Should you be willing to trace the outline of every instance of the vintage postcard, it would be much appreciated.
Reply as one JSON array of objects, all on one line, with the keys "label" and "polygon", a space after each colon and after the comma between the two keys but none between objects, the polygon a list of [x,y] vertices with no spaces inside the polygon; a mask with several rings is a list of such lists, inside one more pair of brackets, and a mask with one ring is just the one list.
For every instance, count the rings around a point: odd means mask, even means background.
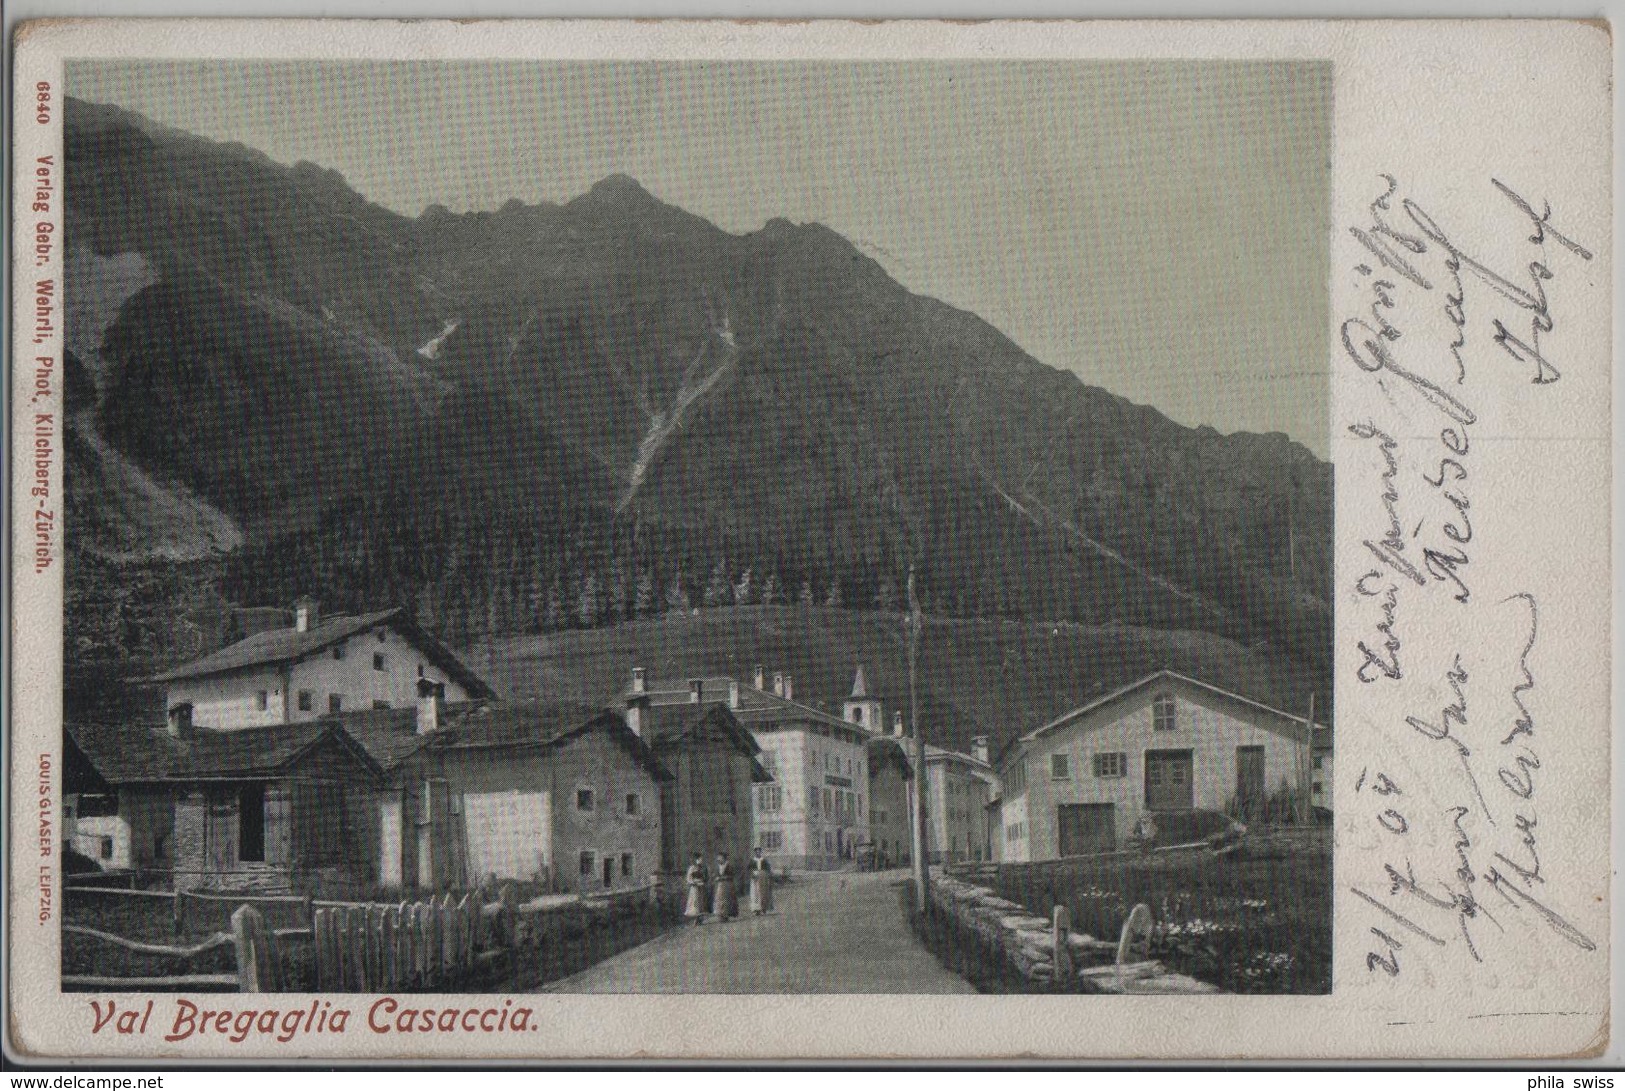
[{"label": "vintage postcard", "polygon": [[937,23],[88,21],[32,23],[18,37],[14,97],[8,1048],[18,1058],[341,1060],[1590,1057],[1610,1045],[1612,44],[1608,26],[1569,22]]}]

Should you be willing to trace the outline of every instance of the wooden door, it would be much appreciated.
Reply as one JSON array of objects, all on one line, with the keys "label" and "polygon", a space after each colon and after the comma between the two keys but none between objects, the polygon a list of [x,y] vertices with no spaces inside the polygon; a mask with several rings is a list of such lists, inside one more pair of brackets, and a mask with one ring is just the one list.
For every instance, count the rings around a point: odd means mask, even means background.
[{"label": "wooden door", "polygon": [[1263,746],[1245,746],[1236,748],[1237,774],[1236,796],[1238,809],[1246,817],[1251,819],[1261,812],[1265,796],[1265,755]]},{"label": "wooden door", "polygon": [[1154,750],[1146,752],[1145,772],[1146,780],[1146,806],[1152,810],[1190,810],[1194,806],[1193,755],[1192,750]]},{"label": "wooden door", "polygon": [[1066,804],[1057,806],[1057,826],[1059,838],[1059,856],[1066,857],[1113,851],[1116,847],[1115,822],[1115,805],[1111,803],[1097,804]]}]

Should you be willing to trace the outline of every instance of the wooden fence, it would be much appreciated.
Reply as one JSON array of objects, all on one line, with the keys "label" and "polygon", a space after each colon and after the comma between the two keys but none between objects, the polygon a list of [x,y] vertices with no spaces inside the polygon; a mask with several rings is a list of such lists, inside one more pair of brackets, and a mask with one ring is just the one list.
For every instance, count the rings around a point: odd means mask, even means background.
[{"label": "wooden fence", "polygon": [[[492,903],[480,892],[393,904],[312,901],[309,897],[281,895],[256,896],[142,891],[98,887],[68,888],[79,894],[167,898],[174,902],[177,932],[184,926],[187,900],[238,903],[227,931],[217,931],[186,947],[136,940],[79,925],[63,924],[64,933],[112,945],[134,954],[185,963],[221,948],[232,949],[237,967],[234,973],[182,973],[160,976],[63,975],[64,987],[170,990],[273,992],[289,988],[289,958],[295,945],[308,944],[314,990],[366,992],[450,989],[494,976],[517,977],[523,953],[563,940],[562,917],[577,913],[590,921],[640,909],[660,913],[662,885],[652,885],[595,896],[555,895],[520,904],[511,887],[501,887]],[[293,906],[309,925],[272,929],[259,906]]]}]

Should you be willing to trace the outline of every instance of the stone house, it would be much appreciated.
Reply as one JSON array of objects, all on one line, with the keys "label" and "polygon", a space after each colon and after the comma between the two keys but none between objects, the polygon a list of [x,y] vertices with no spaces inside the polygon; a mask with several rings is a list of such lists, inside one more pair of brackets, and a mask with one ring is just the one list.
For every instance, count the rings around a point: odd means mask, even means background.
[{"label": "stone house", "polygon": [[646,742],[673,777],[661,787],[660,806],[662,841],[661,866],[665,872],[682,872],[697,852],[711,867],[718,853],[726,851],[740,868],[754,846],[753,807],[756,792],[771,791],[776,784],[759,759],[761,749],[752,735],[740,724],[726,703],[701,701],[703,683],[696,684],[681,703],[641,689],[643,679],[636,674],[626,700],[627,725]]},{"label": "stone house", "polygon": [[[68,765],[84,764],[116,797],[116,806],[94,808],[104,813],[75,818],[74,847],[107,866],[170,873],[174,889],[273,890],[359,887],[369,882],[376,851],[370,817],[382,769],[340,725],[319,722],[222,732],[188,724],[182,705],[166,730],[86,723],[67,725]],[[92,793],[79,793],[73,801],[82,816]],[[76,772],[74,780],[83,787],[89,776]]]},{"label": "stone house", "polygon": [[661,792],[672,776],[618,713],[577,705],[534,701],[449,703],[431,685],[415,707],[341,714],[331,718],[353,733],[384,768],[387,786],[376,802],[377,882],[388,889],[459,889],[490,879],[533,882],[553,891],[590,893],[639,887],[661,868]]},{"label": "stone house", "polygon": [[867,743],[869,786],[870,839],[875,865],[883,867],[908,866],[912,861],[913,832],[911,825],[913,801],[913,776],[911,763],[905,751],[906,739],[880,735]]},{"label": "stone house", "polygon": [[1017,738],[1006,750],[1001,761],[1002,787],[998,811],[1003,826],[999,858],[1012,861],[1041,860],[1113,850],[1129,842],[1144,815],[1172,830],[1197,810],[1236,814],[1245,819],[1284,793],[1305,792],[1310,784],[1311,750],[1320,749],[1329,760],[1329,733],[1320,724],[1312,734],[1305,719],[1166,669],[1149,675],[1063,715]]}]

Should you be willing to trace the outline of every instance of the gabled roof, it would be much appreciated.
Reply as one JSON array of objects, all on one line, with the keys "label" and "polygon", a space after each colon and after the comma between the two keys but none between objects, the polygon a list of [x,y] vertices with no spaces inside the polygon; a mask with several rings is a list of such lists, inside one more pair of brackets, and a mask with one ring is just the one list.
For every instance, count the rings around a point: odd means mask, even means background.
[{"label": "gabled roof", "polygon": [[686,704],[652,705],[641,710],[642,737],[658,755],[681,749],[698,742],[721,740],[751,761],[753,783],[771,783],[775,779],[759,762],[760,746],[725,704],[691,702]]},{"label": "gabled roof", "polygon": [[592,732],[602,731],[625,750],[659,782],[673,779],[652,749],[628,725],[620,714],[610,709],[592,710],[587,705],[539,702],[472,704],[430,736],[427,749],[441,751],[500,750],[515,751],[561,747]]},{"label": "gabled roof", "polygon": [[893,736],[877,736],[869,740],[867,745],[869,768],[873,771],[887,764],[895,765],[900,771],[905,779],[913,779],[912,764],[908,756],[907,749],[908,740]]},{"label": "gabled roof", "polygon": [[379,777],[383,769],[339,723],[314,721],[228,731],[198,727],[177,738],[161,728],[126,724],[78,723],[64,725],[65,734],[97,773],[110,784],[122,784],[234,779],[271,779],[287,774],[315,749],[331,741],[352,756],[369,777]]},{"label": "gabled roof", "polygon": [[[1283,711],[1168,669],[1164,669],[1152,673],[1070,711],[1021,736],[1004,749],[1007,754],[1023,743],[1034,740],[1085,715],[1126,698],[1153,685],[1174,682],[1291,723],[1304,725],[1305,717]],[[1317,739],[1324,737],[1329,745],[1330,727],[1316,722],[1314,735]]]},{"label": "gabled roof", "polygon": [[201,658],[150,677],[151,682],[169,682],[218,674],[255,667],[296,662],[320,652],[337,643],[381,625],[388,625],[399,632],[431,662],[476,698],[491,698],[495,696],[488,685],[461,662],[454,653],[416,625],[403,607],[359,615],[331,617],[303,632],[291,627],[264,630]]}]

